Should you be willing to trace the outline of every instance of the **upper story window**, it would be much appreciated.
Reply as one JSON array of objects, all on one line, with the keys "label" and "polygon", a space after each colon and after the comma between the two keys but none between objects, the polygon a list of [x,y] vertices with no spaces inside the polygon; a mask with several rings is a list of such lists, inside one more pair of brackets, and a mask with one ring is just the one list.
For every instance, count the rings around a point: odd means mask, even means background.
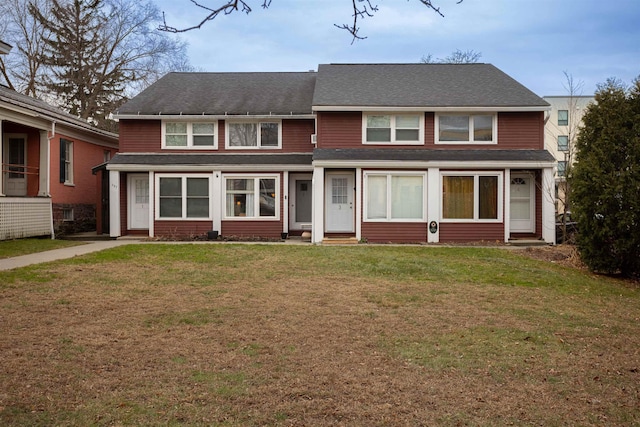
[{"label": "upper story window", "polygon": [[557,166],[557,173],[558,177],[566,177],[567,162],[565,161],[558,161]]},{"label": "upper story window", "polygon": [[466,144],[470,143],[491,144],[497,144],[497,138],[496,125],[497,120],[495,114],[445,114],[447,115],[437,115],[435,124],[436,128],[436,143],[445,144]]},{"label": "upper story window", "polygon": [[226,148],[237,149],[248,149],[255,148],[276,149],[281,148],[281,122],[270,121],[268,122],[227,122],[226,128],[227,132]]},{"label": "upper story window", "polygon": [[213,122],[163,122],[162,148],[173,149],[217,149],[216,134],[217,123]]},{"label": "upper story window", "polygon": [[567,126],[568,124],[568,110],[558,110],[558,125],[563,126]]},{"label": "upper story window", "polygon": [[568,151],[569,149],[569,145],[568,136],[564,135],[560,135],[557,139],[557,150],[560,151]]},{"label": "upper story window", "polygon": [[368,144],[380,144],[415,145],[424,143],[424,114],[365,114],[363,117],[363,143]]}]

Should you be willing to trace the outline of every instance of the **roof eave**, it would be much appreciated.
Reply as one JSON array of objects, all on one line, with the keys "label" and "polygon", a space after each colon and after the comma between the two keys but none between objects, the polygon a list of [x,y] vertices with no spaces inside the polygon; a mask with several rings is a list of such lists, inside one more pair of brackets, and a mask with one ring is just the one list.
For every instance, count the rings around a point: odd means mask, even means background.
[{"label": "roof eave", "polygon": [[147,114],[141,113],[131,114],[127,113],[119,114],[112,115],[116,121],[123,120],[190,120],[194,121],[203,120],[219,120],[242,119],[314,119],[316,114],[310,113],[292,113],[286,114],[213,114],[163,114],[159,113],[155,114]]},{"label": "roof eave", "polygon": [[354,112],[358,111],[371,112],[386,112],[390,111],[407,112],[425,111],[426,112],[542,112],[551,110],[551,106],[458,106],[356,106],[344,105],[340,106],[334,105],[315,105],[311,108],[314,112],[343,111]]}]

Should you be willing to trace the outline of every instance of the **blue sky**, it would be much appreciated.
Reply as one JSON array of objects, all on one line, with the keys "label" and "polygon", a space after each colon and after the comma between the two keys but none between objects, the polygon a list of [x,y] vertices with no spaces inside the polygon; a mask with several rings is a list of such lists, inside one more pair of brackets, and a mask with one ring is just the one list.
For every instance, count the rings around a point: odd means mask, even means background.
[{"label": "blue sky", "polygon": [[[260,7],[262,0],[246,0],[254,9],[249,15],[238,13],[219,17],[200,28],[178,36],[189,43],[188,52],[192,65],[200,71],[301,71],[316,70],[319,63],[414,63],[430,53],[435,58],[445,57],[455,50],[473,50],[482,54],[480,61],[493,64],[541,96],[566,94],[565,70],[576,80],[584,82],[583,95],[591,95],[608,77],[616,77],[629,85],[640,73],[640,0],[465,0],[459,5],[456,0],[432,0],[446,16],[441,17],[415,0],[370,0],[380,8],[377,14],[360,22],[361,32],[367,39],[354,42],[346,31],[337,29],[334,24],[351,23],[351,0],[272,0],[271,6],[265,10]],[[165,14],[169,25],[182,28],[197,23],[204,13],[188,0],[154,0]],[[198,0],[203,4],[213,6],[220,4],[223,0]]]}]

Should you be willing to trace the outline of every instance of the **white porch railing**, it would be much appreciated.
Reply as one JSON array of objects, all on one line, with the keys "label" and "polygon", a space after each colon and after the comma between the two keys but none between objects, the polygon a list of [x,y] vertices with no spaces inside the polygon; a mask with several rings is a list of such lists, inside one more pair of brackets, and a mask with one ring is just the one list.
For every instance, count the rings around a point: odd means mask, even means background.
[{"label": "white porch railing", "polygon": [[21,197],[0,197],[0,240],[6,240],[20,238],[49,235],[53,236],[53,228],[52,205],[50,198]]}]

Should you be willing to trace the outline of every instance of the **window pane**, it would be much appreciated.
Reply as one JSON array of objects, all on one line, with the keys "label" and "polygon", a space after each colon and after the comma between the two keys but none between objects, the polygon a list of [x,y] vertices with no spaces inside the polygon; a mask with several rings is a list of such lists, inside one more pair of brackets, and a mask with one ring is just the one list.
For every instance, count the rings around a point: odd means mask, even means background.
[{"label": "window pane", "polygon": [[187,146],[187,136],[186,134],[184,135],[166,135],[165,138],[165,145],[168,146]]},{"label": "window pane", "polygon": [[209,182],[208,178],[187,178],[187,197],[197,196],[202,197],[208,197],[209,191]]},{"label": "window pane", "polygon": [[240,217],[247,216],[247,204],[248,194],[227,194],[227,216],[236,217]]},{"label": "window pane", "polygon": [[367,117],[367,128],[390,128],[391,124],[391,116],[385,115],[371,115]]},{"label": "window pane", "polygon": [[193,138],[193,145],[196,146],[213,146],[214,144],[214,136],[202,136],[194,135]]},{"label": "window pane", "polygon": [[209,201],[208,197],[206,198],[187,198],[187,218],[209,218]]},{"label": "window pane", "polygon": [[227,190],[233,190],[236,192],[240,191],[244,192],[249,191],[253,191],[254,185],[254,179],[227,179]]},{"label": "window pane", "polygon": [[396,117],[396,128],[411,128],[415,129],[419,128],[419,124],[420,118],[418,115],[400,115]]},{"label": "window pane", "polygon": [[391,129],[367,129],[367,141],[372,142],[390,142],[391,138]]},{"label": "window pane", "polygon": [[276,213],[276,198],[275,179],[260,179],[260,217],[269,216],[273,217]]},{"label": "window pane", "polygon": [[489,115],[479,115],[473,116],[474,128],[474,141],[493,141],[492,128],[493,116]]},{"label": "window pane", "polygon": [[418,141],[419,139],[419,130],[417,129],[413,130],[409,129],[399,129],[397,130],[396,131],[396,141]]},{"label": "window pane", "polygon": [[469,116],[440,116],[439,121],[439,141],[469,141]]},{"label": "window pane", "polygon": [[160,197],[167,196],[174,196],[181,197],[182,191],[181,187],[182,179],[180,178],[160,178]]},{"label": "window pane", "polygon": [[160,213],[160,217],[165,218],[182,218],[182,199],[179,197],[175,197],[165,198],[161,197],[159,203]]},{"label": "window pane", "polygon": [[196,134],[213,135],[215,127],[213,123],[193,123],[192,126],[194,136]]},{"label": "window pane", "polygon": [[557,170],[558,176],[560,177],[564,177],[566,174],[566,161],[558,161]]},{"label": "window pane", "polygon": [[559,151],[568,151],[569,145],[568,140],[568,136],[558,136],[558,140],[557,141],[558,145],[557,146]]},{"label": "window pane", "polygon": [[494,176],[479,176],[479,219],[498,219],[498,177]]},{"label": "window pane", "polygon": [[474,177],[470,176],[443,176],[443,218],[450,219],[473,219],[474,195]]},{"label": "window pane", "polygon": [[229,146],[237,147],[244,146],[257,146],[257,124],[253,123],[231,123],[229,126]]},{"label": "window pane", "polygon": [[276,147],[278,146],[278,123],[261,123],[261,146]]},{"label": "window pane", "polygon": [[392,198],[391,205],[391,217],[394,219],[421,219],[423,216],[423,178],[420,176],[392,176],[391,181],[392,186],[391,191]]},{"label": "window pane", "polygon": [[367,219],[382,219],[387,217],[387,176],[368,176],[367,181],[366,198],[367,196]]},{"label": "window pane", "polygon": [[187,123],[166,123],[166,133],[169,134],[187,134]]},{"label": "window pane", "polygon": [[568,125],[568,110],[558,110],[558,125]]}]

